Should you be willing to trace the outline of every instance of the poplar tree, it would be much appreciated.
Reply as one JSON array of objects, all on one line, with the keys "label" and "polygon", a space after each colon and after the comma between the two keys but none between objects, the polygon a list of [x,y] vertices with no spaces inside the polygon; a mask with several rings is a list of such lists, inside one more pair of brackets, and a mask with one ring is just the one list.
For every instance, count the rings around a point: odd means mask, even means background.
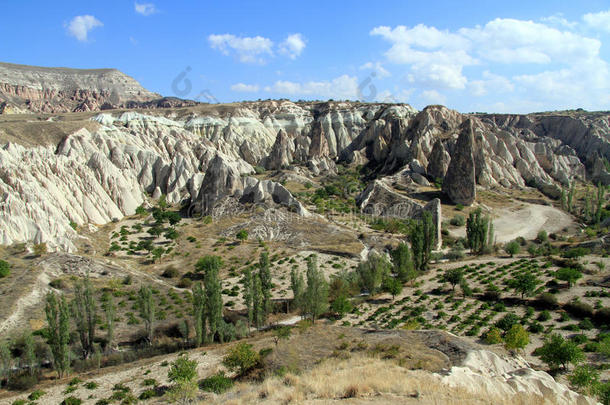
[{"label": "poplar tree", "polygon": [[263,322],[265,322],[271,310],[271,294],[272,282],[271,278],[270,267],[269,255],[266,251],[261,253],[259,263],[259,275],[261,283],[262,295],[263,299],[262,304]]},{"label": "poplar tree", "polygon": [[243,292],[244,304],[246,308],[247,312],[248,328],[249,329],[252,323],[253,319],[253,281],[252,274],[251,270],[248,268],[244,271],[242,280]]},{"label": "poplar tree", "polygon": [[106,323],[106,339],[108,348],[112,348],[112,344],[114,339],[115,323],[116,311],[116,307],[113,296],[110,294],[105,294],[104,299],[103,307]]},{"label": "poplar tree", "polygon": [[413,260],[411,256],[411,252],[408,245],[404,243],[400,243],[397,248],[392,251],[391,255],[393,266],[393,271],[397,278],[402,282],[407,282],[416,278],[418,274],[417,270],[414,267]]},{"label": "poplar tree", "polygon": [[222,315],[223,302],[222,299],[222,289],[219,277],[219,271],[222,263],[219,257],[215,265],[208,268],[205,272],[203,281],[205,289],[206,307],[208,325],[209,341],[213,341],[215,336],[219,329],[220,322],[223,320]]},{"label": "poplar tree", "polygon": [[193,321],[195,332],[195,342],[196,346],[200,346],[204,341],[207,334],[206,323],[206,303],[205,294],[203,289],[201,283],[198,283],[193,286],[192,290],[193,302]]},{"label": "poplar tree", "polygon": [[303,275],[298,273],[296,269],[292,269],[291,272],[291,280],[290,278],[292,293],[293,291],[293,308],[302,312],[303,308],[304,283]]},{"label": "poplar tree", "polygon": [[328,309],[328,284],[322,272],[318,268],[316,255],[308,256],[307,263],[307,286],[305,292],[306,312],[310,314],[313,324],[317,318]]},{"label": "poplar tree", "polygon": [[138,295],[138,302],[140,317],[145,321],[146,336],[148,344],[152,345],[154,337],[155,308],[154,298],[150,286],[141,286]]},{"label": "poplar tree", "polygon": [[72,302],[73,312],[77,330],[81,345],[83,359],[87,359],[94,351],[95,326],[96,314],[96,307],[94,297],[94,291],[90,281],[89,276],[80,281],[82,282],[76,284],[74,300]]},{"label": "poplar tree", "polygon": [[69,344],[69,320],[70,316],[68,304],[63,296],[58,300],[56,294],[52,292],[46,295],[45,313],[48,325],[47,336],[49,347],[50,345],[53,361],[53,365],[60,379],[69,370],[70,360],[68,342]]}]

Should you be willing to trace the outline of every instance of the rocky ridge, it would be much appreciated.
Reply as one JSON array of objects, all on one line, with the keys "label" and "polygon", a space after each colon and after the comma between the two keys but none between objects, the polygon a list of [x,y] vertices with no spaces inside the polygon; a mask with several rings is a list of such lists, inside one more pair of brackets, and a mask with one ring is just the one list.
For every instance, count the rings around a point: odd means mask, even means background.
[{"label": "rocky ridge", "polygon": [[[295,103],[288,101],[266,101],[150,112],[101,113],[91,119],[100,125],[94,130],[83,129],[67,134],[59,144],[29,147],[9,142],[0,149],[0,242],[7,244],[19,241],[46,242],[61,250],[73,250],[75,233],[68,224],[103,223],[132,213],[147,195],[165,194],[170,203],[208,202],[198,208],[207,213],[224,212],[221,208],[228,197],[234,202],[285,206],[303,215],[307,212],[281,185],[252,178],[255,166],[291,170],[304,178],[332,173],[337,162],[348,164],[368,164],[380,179],[388,178],[387,186],[391,188],[396,179],[414,188],[440,179],[446,190],[462,186],[463,179],[455,176],[451,163],[473,154],[475,182],[468,181],[468,192],[474,195],[474,187],[495,188],[499,187],[518,188],[533,186],[554,197],[569,180],[609,176],[602,159],[610,159],[608,114],[553,115],[537,114],[513,117],[464,115],[441,106],[430,106],[419,112],[407,105],[370,104],[345,102]],[[462,148],[459,139],[464,121],[472,131],[472,141]],[[579,138],[568,132],[573,128],[582,128],[588,128]],[[362,196],[359,201],[375,202]]]}]

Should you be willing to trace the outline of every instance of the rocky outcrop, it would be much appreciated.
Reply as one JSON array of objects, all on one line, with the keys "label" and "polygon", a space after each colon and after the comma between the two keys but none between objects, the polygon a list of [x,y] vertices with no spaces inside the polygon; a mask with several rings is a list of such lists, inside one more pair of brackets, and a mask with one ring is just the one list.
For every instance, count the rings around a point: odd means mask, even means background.
[{"label": "rocky outcrop", "polygon": [[137,81],[115,69],[83,69],[51,68],[4,63],[0,63],[0,100],[15,109],[46,113],[96,111],[105,108],[116,108],[120,106],[125,106],[130,103],[148,102],[162,97],[145,89]]},{"label": "rocky outcrop", "polygon": [[470,205],[474,202],[476,195],[475,170],[475,162],[473,154],[474,140],[474,130],[472,120],[468,119],[461,125],[460,132],[455,148],[452,154],[450,163],[443,184],[443,190],[455,204]]},{"label": "rocky outcrop", "polygon": [[433,179],[444,179],[448,169],[450,160],[451,159],[449,154],[446,150],[441,140],[438,138],[433,147],[430,157],[428,165],[426,171],[429,176]]},{"label": "rocky outcrop", "polygon": [[356,201],[362,212],[375,217],[395,218],[406,219],[412,218],[419,219],[426,211],[431,213],[434,222],[436,226],[437,233],[435,249],[440,249],[442,244],[441,233],[441,227],[442,217],[440,199],[434,199],[425,205],[423,205],[414,200],[399,193],[390,188],[383,180],[375,180],[359,195]]},{"label": "rocky outcrop", "polygon": [[294,148],[294,144],[284,129],[279,129],[277,136],[270,153],[263,161],[262,166],[269,170],[273,170],[285,168],[293,162]]}]

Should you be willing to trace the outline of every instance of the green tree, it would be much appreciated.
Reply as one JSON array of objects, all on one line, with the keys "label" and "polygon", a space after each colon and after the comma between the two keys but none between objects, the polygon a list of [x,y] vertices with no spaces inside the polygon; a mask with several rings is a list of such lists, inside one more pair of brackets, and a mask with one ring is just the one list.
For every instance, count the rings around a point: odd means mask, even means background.
[{"label": "green tree", "polygon": [[483,216],[481,208],[478,208],[469,214],[466,225],[467,239],[472,252],[475,254],[482,254],[488,246],[490,246],[493,241],[493,226],[489,217],[487,216]]},{"label": "green tree", "polygon": [[579,279],[584,275],[581,272],[574,268],[568,268],[564,267],[559,269],[555,274],[555,277],[559,280],[564,281],[568,283],[568,287],[571,288],[576,282]]},{"label": "green tree", "polygon": [[401,282],[396,278],[388,275],[384,279],[384,280],[382,284],[383,290],[391,294],[392,296],[392,300],[394,300],[396,296],[397,295],[398,295],[402,292],[403,286]]},{"label": "green tree", "polygon": [[498,327],[493,327],[489,329],[485,335],[485,342],[488,344],[494,344],[501,343],[502,341],[502,336],[501,331]]},{"label": "green tree", "polygon": [[115,326],[116,310],[116,306],[112,294],[105,293],[103,297],[103,307],[106,323],[106,344],[108,348],[112,348],[114,337]]},{"label": "green tree", "polygon": [[442,281],[451,284],[452,288],[452,291],[455,291],[455,287],[460,284],[464,276],[463,271],[461,268],[455,268],[451,269],[447,269],[444,273],[442,277]]},{"label": "green tree", "polygon": [[207,325],[206,321],[207,317],[206,302],[206,297],[201,283],[197,283],[192,287],[193,305],[193,321],[195,333],[195,342],[196,346],[200,346],[207,337]]},{"label": "green tree", "polygon": [[302,274],[298,273],[296,269],[291,269],[291,280],[290,278],[291,285],[291,289],[293,293],[293,308],[297,310],[303,310],[304,288],[304,280]]},{"label": "green tree", "polygon": [[280,340],[287,340],[290,338],[291,334],[291,328],[288,326],[280,326],[274,330],[274,340],[276,347],[277,347]]},{"label": "green tree", "polygon": [[264,317],[263,303],[264,301],[262,287],[260,277],[258,273],[254,275],[253,282],[253,308],[254,322],[256,327],[259,328],[263,327]]},{"label": "green tree", "polygon": [[9,382],[13,367],[13,359],[9,344],[6,342],[0,342],[0,381],[5,380]]},{"label": "green tree", "polygon": [[261,283],[262,295],[263,323],[265,323],[271,309],[271,296],[272,282],[270,270],[270,265],[269,256],[268,252],[265,251],[261,253],[259,261],[259,275]]},{"label": "green tree", "polygon": [[360,281],[361,287],[365,289],[371,296],[377,293],[382,284],[383,280],[387,275],[391,269],[391,265],[384,256],[374,253],[369,255],[366,261],[359,263],[356,269]]},{"label": "green tree", "polygon": [[212,270],[219,271],[223,264],[221,257],[212,255],[206,255],[198,260],[195,265],[195,270],[198,272],[207,272],[208,270]]},{"label": "green tree", "polygon": [[408,245],[404,243],[400,243],[396,249],[392,250],[391,255],[393,267],[393,271],[396,275],[399,280],[404,283],[415,279],[418,275],[418,273],[414,266],[410,250]]},{"label": "green tree", "polygon": [[2,278],[7,277],[10,273],[10,267],[9,263],[3,260],[0,260],[0,278]]},{"label": "green tree", "polygon": [[531,296],[535,291],[537,287],[541,282],[537,277],[529,271],[515,275],[511,280],[510,278],[508,285],[512,288],[517,292],[521,294],[522,301],[526,295]]},{"label": "green tree", "polygon": [[75,322],[81,345],[83,359],[88,359],[90,355],[94,353],[94,345],[96,321],[96,307],[93,288],[90,280],[88,276],[75,284],[75,294],[72,305]]},{"label": "green tree", "polygon": [[22,335],[22,345],[21,362],[21,366],[27,368],[30,375],[33,375],[36,367],[37,367],[37,358],[35,350],[34,341],[32,334],[29,330]]},{"label": "green tree", "polygon": [[575,184],[573,181],[570,185],[570,186],[567,198],[567,211],[570,213],[572,213],[573,209],[573,204],[575,192]]},{"label": "green tree", "polygon": [[46,295],[45,311],[47,323],[47,342],[49,345],[52,353],[53,365],[60,378],[69,370],[70,363],[69,338],[69,325],[70,313],[68,304],[63,296],[60,299],[52,292]]},{"label": "green tree", "polygon": [[242,342],[237,344],[229,349],[222,362],[229,370],[237,372],[240,376],[244,375],[253,368],[256,367],[260,360],[260,355],[252,349],[252,345],[247,343]]},{"label": "green tree", "polygon": [[595,369],[587,365],[582,365],[575,367],[572,373],[568,376],[568,380],[573,387],[587,395],[591,396],[595,395],[598,388],[599,383],[599,379],[600,373]]},{"label": "green tree", "polygon": [[520,253],[520,244],[516,241],[511,241],[506,244],[504,248],[505,252],[509,254],[511,258],[516,254]]},{"label": "green tree", "polygon": [[312,255],[307,258],[307,285],[305,291],[306,312],[311,316],[313,324],[317,318],[328,309],[328,284],[322,272],[318,269],[317,262],[317,256]]},{"label": "green tree", "polygon": [[423,213],[421,220],[415,220],[411,229],[409,238],[411,243],[411,247],[413,252],[413,260],[415,268],[420,271],[427,269],[430,259],[432,250],[436,242],[436,226],[433,220],[432,214],[427,211]]},{"label": "green tree", "polygon": [[205,272],[203,282],[205,289],[207,318],[208,322],[208,331],[210,335],[210,341],[213,341],[215,335],[218,330],[220,323],[223,319],[222,314],[223,305],[222,296],[222,287],[219,275],[220,266],[210,266]]},{"label": "green tree", "polygon": [[465,298],[471,296],[472,296],[473,292],[472,289],[465,278],[462,278],[459,283],[463,298]]},{"label": "green tree", "polygon": [[251,269],[247,268],[243,274],[242,281],[243,295],[244,303],[247,312],[248,328],[251,326],[253,319],[253,281]]},{"label": "green tree", "polygon": [[602,217],[603,205],[607,200],[605,198],[606,188],[607,187],[599,183],[597,187],[597,192],[596,207],[594,217],[594,222],[598,225],[601,221]]},{"label": "green tree", "polygon": [[150,286],[141,286],[138,293],[138,305],[140,317],[143,319],[145,324],[146,338],[149,345],[152,345],[154,337],[155,308],[154,298]]},{"label": "green tree", "polygon": [[245,229],[241,229],[241,230],[237,232],[236,237],[240,242],[242,242],[248,239],[248,231]]},{"label": "green tree", "polygon": [[337,314],[341,317],[352,310],[352,306],[346,294],[341,292],[331,303],[331,310]]},{"label": "green tree", "polygon": [[507,331],[504,337],[505,347],[510,350],[519,349],[526,347],[529,342],[529,336],[528,332],[524,329],[522,325],[518,323],[516,323]]},{"label": "green tree", "polygon": [[196,397],[198,392],[197,379],[197,365],[196,361],[188,359],[188,355],[180,355],[172,364],[168,372],[168,380],[173,383],[168,393],[168,399],[173,403],[190,404]]},{"label": "green tree", "polygon": [[549,365],[553,370],[561,366],[566,371],[569,365],[570,364],[579,364],[584,358],[584,354],[577,344],[570,340],[565,340],[560,334],[554,333],[547,337],[544,344],[537,351],[542,361]]}]

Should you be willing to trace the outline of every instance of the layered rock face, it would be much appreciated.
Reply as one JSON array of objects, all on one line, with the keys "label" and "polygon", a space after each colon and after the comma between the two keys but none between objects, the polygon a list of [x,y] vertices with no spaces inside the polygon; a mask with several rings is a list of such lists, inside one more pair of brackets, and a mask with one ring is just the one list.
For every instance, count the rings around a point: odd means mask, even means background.
[{"label": "layered rock face", "polygon": [[[293,103],[289,101],[264,101],[231,105],[203,106],[144,114],[132,111],[117,114],[101,113],[93,118],[99,129],[83,129],[67,135],[59,144],[31,147],[10,143],[0,148],[0,242],[7,244],[19,241],[47,242],[61,249],[72,250],[75,233],[69,225],[71,220],[80,225],[89,222],[99,224],[133,213],[146,194],[166,194],[169,203],[197,202],[203,212],[223,212],[227,202],[285,206],[305,216],[307,211],[279,184],[248,178],[256,166],[277,169],[294,167],[303,176],[325,175],[333,172],[337,161],[349,164],[369,164],[379,177],[398,176],[414,187],[439,178],[452,198],[459,199],[450,189],[457,189],[464,179],[456,174],[465,156],[468,163],[468,201],[472,198],[474,184],[478,187],[524,187],[530,184],[552,195],[573,178],[609,176],[602,159],[610,160],[608,115],[599,114],[581,117],[534,115],[516,117],[464,115],[440,106],[432,106],[418,112],[408,105],[371,104],[343,102],[313,103]],[[583,123],[589,123],[581,138],[565,133],[566,128],[582,128]],[[558,120],[566,125],[550,125]],[[474,161],[474,182],[471,168]]]},{"label": "layered rock face", "polygon": [[87,111],[97,111],[104,108],[108,109],[135,103],[143,103],[162,98],[158,94],[150,92],[142,87],[137,81],[115,69],[79,69],[39,67],[4,63],[0,63],[0,109],[5,113],[27,111],[49,113]]}]

